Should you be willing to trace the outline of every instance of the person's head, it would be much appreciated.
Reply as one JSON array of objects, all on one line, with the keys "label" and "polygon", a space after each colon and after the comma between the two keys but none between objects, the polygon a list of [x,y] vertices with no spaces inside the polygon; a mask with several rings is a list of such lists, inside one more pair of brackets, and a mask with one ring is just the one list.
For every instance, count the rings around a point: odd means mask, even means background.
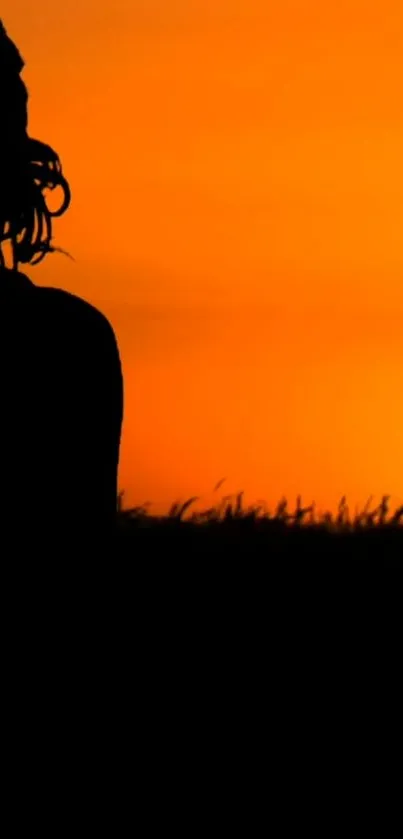
[{"label": "person's head", "polygon": [[[17,269],[19,263],[37,264],[48,253],[54,250],[52,246],[52,218],[65,212],[70,202],[70,190],[64,177],[58,155],[47,145],[29,137],[27,130],[28,120],[27,110],[28,94],[21,76],[24,63],[16,47],[9,37],[0,20],[0,269],[5,264],[2,249],[2,242],[10,241],[13,255],[13,267]],[[60,187],[63,193],[63,202],[58,211],[50,211],[46,202],[46,190]]]}]

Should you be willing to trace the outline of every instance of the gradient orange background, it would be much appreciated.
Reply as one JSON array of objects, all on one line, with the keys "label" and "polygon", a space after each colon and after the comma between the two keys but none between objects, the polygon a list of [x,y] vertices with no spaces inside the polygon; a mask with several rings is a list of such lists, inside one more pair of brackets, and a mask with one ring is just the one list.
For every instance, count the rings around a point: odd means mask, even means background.
[{"label": "gradient orange background", "polygon": [[131,502],[154,501],[157,509],[178,498],[200,493],[209,504],[213,484],[224,475],[228,480],[222,491],[245,489],[250,500],[265,497],[271,504],[283,493],[332,506],[344,492],[352,503],[388,491],[399,504],[403,499],[403,242],[403,8],[401,0],[280,0],[67,0],[37,4],[29,0],[2,0],[1,15],[27,61],[25,76],[31,95],[30,133],[52,144],[59,152],[75,198],[68,216],[55,224],[55,243],[74,254],[74,263],[57,254],[29,273],[37,283],[58,285],[86,297],[110,316],[119,340],[126,383],[126,411],[120,478]]}]

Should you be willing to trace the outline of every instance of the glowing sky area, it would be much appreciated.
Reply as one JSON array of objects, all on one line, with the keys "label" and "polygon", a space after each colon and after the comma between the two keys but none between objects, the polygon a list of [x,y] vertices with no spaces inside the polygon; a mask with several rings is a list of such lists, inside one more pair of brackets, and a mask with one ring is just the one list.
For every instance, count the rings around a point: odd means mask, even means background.
[{"label": "glowing sky area", "polygon": [[120,481],[131,502],[154,501],[157,509],[180,497],[199,494],[210,504],[215,481],[226,475],[225,491],[245,490],[249,499],[266,498],[271,504],[284,493],[333,507],[344,492],[352,504],[389,492],[397,503],[403,502],[403,108],[403,5],[401,0],[165,0],[41,0],[2,0],[1,16],[27,61],[25,76],[31,95],[30,133],[57,148],[73,190],[72,210],[55,225],[55,242],[75,256],[75,263],[57,254],[27,273],[38,283],[62,286],[101,307],[113,323],[120,345],[126,384],[126,409]]}]

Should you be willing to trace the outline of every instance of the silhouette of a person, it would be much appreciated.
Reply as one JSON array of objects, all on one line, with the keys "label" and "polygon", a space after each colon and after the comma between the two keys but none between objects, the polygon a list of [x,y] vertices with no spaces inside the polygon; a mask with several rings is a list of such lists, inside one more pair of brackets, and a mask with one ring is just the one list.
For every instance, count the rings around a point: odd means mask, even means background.
[{"label": "silhouette of a person", "polygon": [[[52,217],[63,213],[70,204],[70,192],[57,155],[50,147],[29,137],[27,130],[27,91],[21,76],[24,62],[0,21],[0,481],[0,537],[3,545],[22,540],[52,542],[56,553],[83,536],[102,540],[115,528],[117,503],[117,476],[123,407],[123,389],[120,359],[113,330],[106,318],[87,302],[62,290],[34,285],[19,269],[20,264],[35,264],[52,251]],[[64,194],[63,206],[55,213],[48,209],[45,190],[57,187]],[[3,248],[6,241],[13,263],[7,268]]]}]

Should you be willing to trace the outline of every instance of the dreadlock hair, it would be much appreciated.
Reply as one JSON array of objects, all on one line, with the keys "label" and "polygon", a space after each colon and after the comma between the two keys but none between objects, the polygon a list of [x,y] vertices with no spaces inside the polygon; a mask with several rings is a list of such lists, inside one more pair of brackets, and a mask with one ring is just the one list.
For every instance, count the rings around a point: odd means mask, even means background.
[{"label": "dreadlock hair", "polygon": [[[27,112],[28,94],[24,83],[20,76],[24,63],[17,48],[8,36],[0,20],[0,268],[5,267],[5,260],[1,244],[7,241],[11,243],[13,269],[18,270],[18,263],[38,264],[48,253],[60,250],[52,246],[52,219],[61,215],[69,208],[71,197],[69,185],[63,175],[59,157],[51,147],[27,135]],[[61,206],[56,210],[50,210],[46,200],[46,190],[53,190],[60,186],[63,195]]]}]

